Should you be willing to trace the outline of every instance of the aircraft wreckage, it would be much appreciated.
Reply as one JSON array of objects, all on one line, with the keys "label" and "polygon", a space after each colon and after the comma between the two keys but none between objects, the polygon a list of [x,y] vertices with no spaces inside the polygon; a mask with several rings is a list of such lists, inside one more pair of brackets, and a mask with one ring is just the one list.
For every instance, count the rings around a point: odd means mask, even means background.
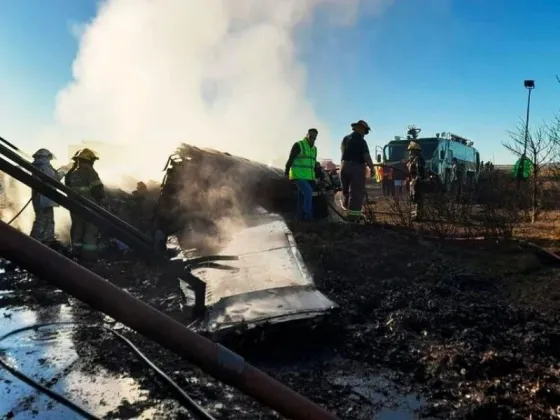
[{"label": "aircraft wreckage", "polygon": [[[295,209],[295,196],[291,184],[280,169],[212,150],[183,145],[169,160],[156,207],[154,228],[161,238],[176,235],[183,250],[192,249],[216,252],[218,256],[237,256],[237,260],[228,262],[227,266],[217,267],[212,264],[195,267],[191,272],[206,284],[206,305],[208,309],[201,328],[216,335],[240,328],[247,328],[264,323],[274,323],[317,318],[331,311],[336,305],[317,290],[297,247],[291,232],[282,215]],[[189,295],[189,284],[181,283],[185,296]]]},{"label": "aircraft wreckage", "polygon": [[[290,183],[279,169],[225,153],[184,144],[169,159],[164,168],[165,176],[159,189],[133,195],[120,192],[121,200],[134,200],[134,212],[120,212],[118,206],[109,205],[111,212],[74,193],[63,185],[38,171],[13,148],[0,145],[0,170],[53,200],[70,211],[97,225],[105,235],[125,244],[145,260],[162,266],[166,275],[177,279],[185,299],[186,308],[199,323],[199,329],[217,335],[258,325],[320,319],[337,305],[317,290],[284,217],[295,208],[296,196]],[[316,194],[323,212],[319,217],[338,217],[327,204],[334,201],[335,183],[328,183],[329,187]],[[170,253],[171,243],[179,243],[179,250]]]}]

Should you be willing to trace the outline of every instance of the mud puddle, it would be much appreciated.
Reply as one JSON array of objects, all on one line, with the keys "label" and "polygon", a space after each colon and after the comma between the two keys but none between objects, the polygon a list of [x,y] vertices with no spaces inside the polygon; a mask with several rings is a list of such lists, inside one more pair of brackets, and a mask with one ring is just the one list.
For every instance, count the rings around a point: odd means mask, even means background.
[{"label": "mud puddle", "polygon": [[[7,338],[0,342],[0,357],[12,366],[29,377],[63,396],[92,414],[104,418],[131,418],[126,412],[126,407],[132,404],[141,404],[145,409],[141,414],[135,413],[134,418],[146,419],[155,418],[161,414],[161,401],[148,401],[148,391],[142,389],[137,382],[129,377],[117,375],[89,361],[90,347],[76,331],[85,327],[70,325],[56,325],[21,332]],[[74,419],[78,417],[74,412],[35,390],[0,367],[0,418],[31,419]],[[37,324],[56,322],[71,322],[75,319],[71,305],[57,305],[35,311],[27,309],[0,309],[0,336],[20,328]],[[136,357],[131,353],[129,358]]]},{"label": "mud puddle", "polygon": [[357,417],[379,420],[411,420],[419,418],[420,411],[428,405],[426,399],[412,387],[401,380],[394,372],[387,370],[374,369],[361,363],[337,358],[336,363],[332,364],[338,367],[327,372],[326,377],[327,382],[334,386],[344,388],[349,394],[349,399],[357,402],[353,409]]},{"label": "mud puddle", "polygon": [[[346,358],[327,353],[317,354],[305,363],[287,359],[273,362],[256,363],[257,366],[279,378],[285,382],[296,386],[296,388],[304,389],[306,393],[315,395],[321,403],[327,403],[321,399],[328,395],[328,404],[332,406],[340,419],[397,420],[410,420],[420,418],[428,420],[434,420],[428,417],[421,416],[422,411],[428,406],[428,402],[418,389],[410,385],[410,381],[393,371],[370,366],[366,364]],[[307,385],[302,384],[309,381]]]},{"label": "mud puddle", "polygon": [[412,420],[418,418],[419,414],[419,410],[427,406],[427,402],[421,395],[406,389],[396,383],[389,373],[371,372],[366,374],[360,373],[345,374],[329,379],[332,384],[345,387],[352,393],[354,398],[358,398],[365,404],[361,410],[365,412],[369,410],[372,419],[381,420]]}]

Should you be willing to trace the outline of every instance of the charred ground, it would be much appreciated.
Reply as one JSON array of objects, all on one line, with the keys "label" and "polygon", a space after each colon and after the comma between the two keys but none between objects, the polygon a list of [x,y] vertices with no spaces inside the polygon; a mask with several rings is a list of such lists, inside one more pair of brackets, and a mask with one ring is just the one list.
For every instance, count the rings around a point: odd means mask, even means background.
[{"label": "charred ground", "polygon": [[[560,290],[550,279],[558,278],[560,268],[542,259],[532,250],[512,242],[480,241],[434,241],[384,227],[313,223],[292,226],[298,245],[321,290],[341,306],[339,311],[314,329],[261,331],[228,339],[228,344],[245,355],[248,360],[295,389],[327,407],[344,419],[371,419],[391,398],[380,403],[364,397],[353,386],[332,380],[353,370],[365,377],[391,371],[392,381],[403,390],[413,391],[426,398],[427,404],[420,410],[425,416],[447,418],[555,418],[560,401],[559,364],[560,333],[555,309]],[[173,394],[113,336],[93,329],[76,328],[73,333],[75,346],[83,361],[81,369],[95,371],[100,368],[134,377],[149,394],[148,401],[124,401],[111,418],[137,418],[147,407],[164,403],[167,418],[185,418],[186,414],[171,401]],[[228,387],[223,386],[180,358],[135,334],[127,333],[129,337],[190,394],[217,417],[234,419],[277,418],[274,414]],[[182,318],[179,298],[174,287],[161,279],[158,273],[136,261],[98,262],[91,269],[172,316]],[[12,306],[43,307],[69,301],[76,320],[93,325],[102,322],[102,317],[37,279],[29,283],[17,278],[1,280],[0,290],[19,290],[0,301],[7,316]]]}]

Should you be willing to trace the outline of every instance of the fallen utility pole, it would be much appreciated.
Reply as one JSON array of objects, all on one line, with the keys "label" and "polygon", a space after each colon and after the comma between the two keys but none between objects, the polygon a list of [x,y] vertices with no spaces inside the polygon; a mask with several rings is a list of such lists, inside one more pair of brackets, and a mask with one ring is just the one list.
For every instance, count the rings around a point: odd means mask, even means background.
[{"label": "fallen utility pole", "polygon": [[197,334],[178,322],[129,294],[88,270],[3,222],[0,222],[0,255],[84,302],[181,356],[186,358],[214,377],[238,389],[286,417],[295,420],[336,420],[337,417],[246,362],[241,356],[220,345]]}]

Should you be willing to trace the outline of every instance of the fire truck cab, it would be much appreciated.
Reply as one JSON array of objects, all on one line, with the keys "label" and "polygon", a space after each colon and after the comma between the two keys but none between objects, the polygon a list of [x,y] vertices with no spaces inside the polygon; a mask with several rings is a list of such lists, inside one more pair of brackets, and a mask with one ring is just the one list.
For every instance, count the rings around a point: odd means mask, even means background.
[{"label": "fire truck cab", "polygon": [[473,142],[465,138],[449,132],[436,133],[434,137],[419,138],[409,135],[407,139],[402,139],[398,136],[383,147],[383,155],[377,154],[377,162],[394,168],[393,172],[396,179],[405,178],[407,173],[406,162],[408,158],[407,147],[411,140],[419,143],[422,149],[421,153],[425,160],[427,173],[431,180],[431,184],[436,190],[450,191],[452,159],[456,157],[459,168],[460,180],[463,186],[468,190],[472,189],[476,185],[480,171],[480,154],[473,146]]}]

